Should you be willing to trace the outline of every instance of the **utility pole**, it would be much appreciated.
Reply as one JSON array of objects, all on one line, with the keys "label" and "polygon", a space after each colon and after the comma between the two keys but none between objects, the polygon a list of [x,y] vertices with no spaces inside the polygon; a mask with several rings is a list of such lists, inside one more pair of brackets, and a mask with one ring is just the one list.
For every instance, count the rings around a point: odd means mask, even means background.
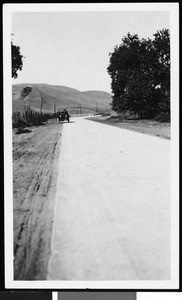
[{"label": "utility pole", "polygon": [[42,97],[41,95],[41,99],[40,110],[41,115],[42,113]]},{"label": "utility pole", "polygon": [[54,104],[54,114],[56,114],[56,104]]}]

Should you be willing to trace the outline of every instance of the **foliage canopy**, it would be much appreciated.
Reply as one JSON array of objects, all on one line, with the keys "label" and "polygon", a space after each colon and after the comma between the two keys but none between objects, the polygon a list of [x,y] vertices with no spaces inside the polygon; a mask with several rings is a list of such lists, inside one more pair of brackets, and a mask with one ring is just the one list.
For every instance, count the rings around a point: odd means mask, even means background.
[{"label": "foliage canopy", "polygon": [[22,70],[23,64],[23,57],[20,52],[20,47],[13,44],[12,40],[11,42],[11,50],[12,66],[12,78],[16,79],[18,76],[18,70]]},{"label": "foliage canopy", "polygon": [[116,45],[114,48],[114,52],[109,54],[110,58],[110,62],[107,70],[111,78],[111,86],[113,94],[112,108],[117,112],[130,111],[136,114],[136,113],[141,117],[152,117],[161,112],[170,113],[170,37],[168,29],[163,29],[154,33],[154,39],[139,39],[137,34],[132,35],[128,32],[127,36],[123,37],[121,45]]}]

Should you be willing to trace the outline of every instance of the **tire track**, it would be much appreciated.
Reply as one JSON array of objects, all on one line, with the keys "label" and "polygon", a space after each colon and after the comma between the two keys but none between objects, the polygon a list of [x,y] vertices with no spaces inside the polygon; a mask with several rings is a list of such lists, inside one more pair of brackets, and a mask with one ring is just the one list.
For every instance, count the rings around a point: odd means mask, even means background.
[{"label": "tire track", "polygon": [[[16,177],[14,181],[14,279],[23,280],[27,279],[31,280],[36,279],[43,279],[46,277],[48,256],[50,251],[49,246],[52,227],[54,200],[55,186],[55,182],[57,178],[57,161],[59,157],[60,144],[61,128],[52,123],[35,130],[33,135],[31,138],[27,138],[27,144],[24,140],[23,146],[18,147],[15,146],[16,151],[21,149],[22,154],[18,156],[15,155],[14,166],[13,166]],[[18,190],[18,184],[19,186],[22,180],[22,187]],[[23,138],[26,139],[25,135]]]}]

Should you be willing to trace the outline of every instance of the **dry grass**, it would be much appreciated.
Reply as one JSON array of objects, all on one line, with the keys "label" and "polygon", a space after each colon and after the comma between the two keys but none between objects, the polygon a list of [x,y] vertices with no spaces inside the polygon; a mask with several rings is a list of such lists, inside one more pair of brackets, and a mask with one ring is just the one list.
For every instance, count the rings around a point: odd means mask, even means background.
[{"label": "dry grass", "polygon": [[35,111],[40,111],[40,105],[42,100],[42,106],[43,112],[52,113],[54,112],[54,104],[56,105],[56,109],[63,108],[71,109],[73,107],[78,107],[79,111],[80,106],[88,112],[89,110],[94,111],[96,110],[96,104],[102,111],[106,110],[110,112],[112,111],[110,105],[112,100],[110,94],[102,91],[88,91],[82,92],[78,90],[64,86],[59,86],[44,84],[30,84],[32,87],[32,89],[28,89],[28,84],[17,84],[12,86],[13,96],[13,111],[22,111],[26,110],[29,106]]},{"label": "dry grass", "polygon": [[154,120],[130,120],[124,119],[120,117],[101,116],[99,117],[90,118],[90,120],[118,127],[125,129],[136,131],[144,134],[153,135],[161,138],[170,139],[171,134],[170,133],[170,123],[168,122],[162,122]]}]

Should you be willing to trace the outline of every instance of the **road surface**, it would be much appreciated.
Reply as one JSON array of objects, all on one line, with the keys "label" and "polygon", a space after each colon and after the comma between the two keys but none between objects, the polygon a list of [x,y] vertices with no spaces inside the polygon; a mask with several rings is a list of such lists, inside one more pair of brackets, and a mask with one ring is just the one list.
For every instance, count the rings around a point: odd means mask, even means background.
[{"label": "road surface", "polygon": [[52,252],[49,262],[48,280],[105,280],[165,280],[170,279],[170,141],[151,136],[90,121],[83,118],[75,118],[71,124],[63,123],[62,144],[59,166],[55,212],[52,239]]}]

